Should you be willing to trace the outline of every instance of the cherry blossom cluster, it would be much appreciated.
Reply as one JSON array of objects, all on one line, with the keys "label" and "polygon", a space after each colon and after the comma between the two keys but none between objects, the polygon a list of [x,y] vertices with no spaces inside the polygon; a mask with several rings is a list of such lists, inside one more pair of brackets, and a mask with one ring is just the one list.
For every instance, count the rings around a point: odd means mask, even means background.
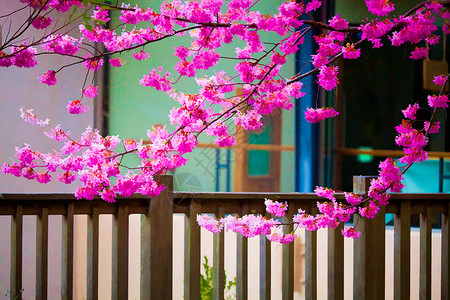
[{"label": "cherry blossom cluster", "polygon": [[[360,43],[370,42],[375,49],[383,46],[382,41],[389,41],[394,46],[406,45],[411,48],[410,58],[415,60],[426,58],[430,47],[421,47],[423,42],[433,45],[439,42],[438,25],[448,34],[450,27],[446,20],[450,15],[443,1],[424,2],[405,14],[390,18],[386,17],[394,11],[394,4],[387,0],[364,0],[368,10],[378,17],[354,27],[338,14],[325,24],[305,17],[322,5],[320,0],[288,1],[278,6],[275,13],[264,15],[252,8],[258,1],[247,0],[165,1],[156,9],[97,1],[65,0],[19,0],[30,8],[29,25],[45,33],[42,38],[31,39],[22,37],[27,31],[19,31],[0,45],[0,67],[32,68],[38,66],[38,54],[64,55],[71,63],[43,71],[37,80],[47,85],[58,84],[57,76],[70,65],[81,64],[86,68],[86,79],[78,99],[65,99],[69,114],[81,114],[87,112],[86,98],[96,98],[99,87],[92,84],[95,72],[106,64],[119,69],[126,63],[120,54],[133,51],[133,58],[140,62],[151,57],[151,44],[161,40],[185,36],[191,38],[188,43],[174,48],[173,56],[178,59],[173,67],[151,66],[139,81],[140,85],[165,92],[176,104],[169,114],[170,123],[177,128],[171,133],[164,126],[147,130],[150,143],[113,136],[102,137],[97,130],[89,128],[77,139],[59,125],[48,129],[44,134],[49,138],[62,143],[60,149],[47,154],[33,150],[29,144],[16,148],[15,160],[2,165],[1,172],[43,183],[56,179],[67,184],[76,181],[79,185],[75,193],[78,198],[92,199],[97,196],[109,202],[114,202],[117,195],[127,197],[137,193],[155,196],[165,188],[158,182],[158,177],[184,165],[187,161],[184,155],[193,151],[198,143],[198,136],[203,132],[213,137],[218,147],[230,147],[236,144],[234,127],[241,127],[246,130],[255,130],[264,126],[263,117],[276,111],[293,109],[292,99],[304,97],[302,78],[312,75],[317,77],[318,86],[328,91],[334,90],[339,83],[338,59],[358,59],[361,55]],[[276,218],[249,215],[238,218],[231,215],[216,221],[212,216],[198,216],[198,224],[215,233],[225,229],[248,236],[266,235],[269,240],[284,243],[292,242],[297,234],[282,229],[281,217],[293,219],[288,224],[311,231],[329,227],[336,228],[339,224],[347,222],[354,213],[366,218],[374,218],[381,206],[387,205],[389,198],[388,191],[399,192],[402,188],[402,176],[407,167],[398,167],[425,160],[429,134],[438,132],[440,124],[432,119],[425,121],[417,121],[418,103],[403,109],[405,119],[397,128],[396,143],[404,149],[405,155],[397,162],[390,158],[380,163],[379,177],[372,181],[367,198],[351,193],[345,193],[346,203],[338,203],[332,189],[317,187],[316,194],[327,201],[317,203],[319,214],[311,215],[302,210],[290,217],[285,216],[287,204],[266,199],[267,212]],[[314,37],[318,50],[310,59],[315,69],[305,74],[299,73],[290,78],[281,77],[281,72],[289,57],[298,52],[311,28],[321,28],[323,33]],[[81,14],[78,18],[84,20],[70,25],[79,30],[77,37],[71,36],[70,30],[58,30],[52,11],[67,12],[67,18],[75,22],[68,16],[71,9]],[[448,79],[446,73],[435,78],[434,83],[442,87],[441,94],[428,96],[428,105],[433,110],[448,107],[448,97],[443,91]],[[305,119],[312,124],[340,115],[333,107],[310,107],[305,112]],[[186,93],[175,88],[181,77],[194,78],[198,88],[198,93]],[[49,120],[39,119],[32,110],[20,111],[25,122],[50,128]],[[230,56],[224,56],[221,49],[237,40],[244,43]],[[137,154],[141,162],[136,166],[127,166],[122,163],[124,155]],[[119,10],[120,27],[112,28],[106,26],[111,19],[111,10]],[[211,70],[224,60],[234,64],[233,71]],[[341,232],[344,236],[357,238],[361,233],[353,227],[347,227]],[[266,33],[278,36],[276,42],[265,43]],[[233,126],[228,126],[227,120],[233,120]],[[93,48],[91,43],[97,43],[99,47]]]}]

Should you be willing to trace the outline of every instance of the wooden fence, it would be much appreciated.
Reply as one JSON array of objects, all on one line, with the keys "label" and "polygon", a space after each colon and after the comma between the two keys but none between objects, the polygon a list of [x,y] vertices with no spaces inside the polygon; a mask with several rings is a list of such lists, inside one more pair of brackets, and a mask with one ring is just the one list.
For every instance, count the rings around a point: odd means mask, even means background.
[{"label": "wooden fence", "polygon": [[[112,299],[128,299],[129,214],[141,214],[141,299],[172,299],[172,264],[173,213],[185,213],[184,299],[200,299],[200,278],[201,250],[200,229],[196,222],[197,213],[210,213],[220,217],[229,214],[242,215],[250,213],[265,214],[264,198],[288,202],[291,216],[300,208],[313,213],[318,197],[313,194],[285,193],[193,193],[173,192],[172,176],[163,176],[162,181],[168,188],[156,198],[134,196],[126,199],[120,199],[113,204],[98,200],[89,201],[79,200],[68,194],[3,194],[0,198],[0,215],[11,215],[10,298],[21,299],[23,262],[23,219],[25,215],[36,215],[36,299],[47,299],[49,215],[63,215],[62,240],[61,299],[73,299],[74,215],[88,215],[87,290],[87,299],[98,299],[99,257],[99,214],[113,214]],[[385,299],[385,213],[394,213],[394,299],[410,299],[410,242],[411,216],[418,215],[420,220],[420,299],[431,299],[431,233],[433,216],[440,215],[442,229],[441,244],[441,299],[449,299],[450,284],[449,279],[449,212],[450,194],[393,194],[388,206],[382,209],[374,220],[357,219],[358,227],[363,233],[354,245],[354,299]],[[328,231],[328,299],[344,299],[344,241],[339,228]],[[317,232],[305,232],[305,299],[317,299]],[[236,290],[237,299],[248,299],[248,241],[238,235],[237,241]],[[214,285],[213,299],[224,299],[224,233],[214,235],[213,255]],[[271,246],[267,239],[260,238],[260,299],[271,299]],[[283,245],[282,256],[282,299],[293,299],[294,289],[294,244]],[[361,194],[367,189],[370,177],[354,177],[354,191]],[[338,194],[337,199],[344,199],[343,194]]]}]

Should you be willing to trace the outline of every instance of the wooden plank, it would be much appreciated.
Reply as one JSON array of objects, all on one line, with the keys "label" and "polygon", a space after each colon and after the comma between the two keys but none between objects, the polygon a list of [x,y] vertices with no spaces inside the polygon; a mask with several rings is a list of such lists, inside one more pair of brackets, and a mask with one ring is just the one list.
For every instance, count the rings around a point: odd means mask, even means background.
[{"label": "wooden plank", "polygon": [[61,288],[61,295],[62,300],[69,300],[73,299],[73,269],[74,237],[74,203],[70,201],[67,205],[67,211],[62,220],[62,247],[61,280],[62,287]]},{"label": "wooden plank", "polygon": [[197,214],[201,214],[201,203],[194,200],[190,202],[189,213],[186,218],[185,227],[184,254],[185,252],[184,273],[184,300],[193,300],[200,299],[200,267],[201,263],[200,232],[200,228],[196,221]]},{"label": "wooden plank", "polygon": [[[218,199],[231,201],[236,200],[264,200],[264,198],[276,198],[280,201],[293,200],[306,202],[301,204],[315,204],[320,198],[313,193],[287,193],[267,192],[263,193],[251,192],[245,193],[229,192],[173,192],[174,199],[205,199],[205,202],[218,200]],[[54,194],[14,194],[7,193],[0,195],[0,203],[7,207],[13,202],[27,202],[27,208],[33,204],[53,203],[52,205],[69,200],[76,200],[73,194],[66,194],[62,193]],[[425,200],[432,200],[436,203],[447,203],[450,199],[450,194],[444,193],[395,193],[391,195],[391,200],[409,200],[417,202],[421,202]],[[75,214],[79,214],[84,213],[89,214],[93,204],[98,205],[103,213],[112,213],[116,207],[98,198],[88,201],[78,201],[75,210]],[[149,198],[138,194],[128,197],[116,197],[117,200],[125,199],[130,203],[135,203],[138,207],[140,202],[142,208],[135,208],[143,211],[143,214]],[[336,199],[340,200],[345,198],[343,193],[335,193]],[[49,214],[58,214],[52,210]],[[0,214],[6,214],[2,210]],[[138,210],[132,212],[137,214]],[[24,215],[27,214],[24,208]]]},{"label": "wooden plank", "polygon": [[87,300],[98,300],[98,292],[99,258],[99,207],[92,207],[92,213],[88,215],[87,232]]},{"label": "wooden plank", "polygon": [[410,300],[410,239],[411,215],[411,203],[408,199],[401,202],[400,213],[394,215],[394,300]]},{"label": "wooden plank", "polygon": [[10,275],[10,300],[22,299],[22,265],[23,231],[23,208],[21,204],[17,204],[15,208],[15,214],[11,218],[11,252]]},{"label": "wooden plank", "polygon": [[[282,300],[293,300],[294,292],[294,242],[282,245]],[[287,217],[283,217],[283,221],[285,224],[293,221],[288,217],[294,215],[295,211],[294,203],[289,200],[288,205]],[[291,233],[293,230],[293,225],[289,225],[282,229],[287,233]]]},{"label": "wooden plank", "polygon": [[[355,223],[362,234],[359,238],[354,241],[354,282],[353,299],[384,299],[385,295],[385,215],[386,207],[381,207],[377,215],[373,219],[369,219],[359,216],[355,216]],[[371,176],[353,176],[354,192],[360,194],[365,194],[369,189],[371,180],[375,178]]]},{"label": "wooden plank", "polygon": [[173,176],[160,176],[160,182],[167,188],[157,196],[151,199],[148,213],[150,216],[150,297],[152,300],[159,299],[172,299],[172,294],[173,248]]},{"label": "wooden plank", "polygon": [[[271,242],[267,239],[265,235],[261,235],[260,238],[260,300],[267,300],[271,299]],[[266,217],[270,217],[270,214],[266,212],[265,215]]]},{"label": "wooden plank", "polygon": [[329,228],[328,231],[328,299],[344,300],[344,238],[341,232],[345,225],[342,222],[336,229]]},{"label": "wooden plank", "polygon": [[[236,264],[237,262],[236,269],[236,295],[238,300],[248,300],[248,239],[240,234],[237,234],[237,253],[236,260],[237,258]],[[241,211],[240,215],[242,216],[248,214],[249,208],[247,201],[244,200],[241,205]]]},{"label": "wooden plank", "polygon": [[[225,281],[224,258],[225,241],[224,230],[223,231],[213,236],[213,270],[213,291],[212,300],[223,300],[224,298]],[[221,204],[217,209],[216,218],[219,219],[224,217],[225,215],[224,207]]]},{"label": "wooden plank", "polygon": [[426,207],[425,212],[420,214],[420,277],[419,292],[419,296],[421,300],[431,300],[431,247],[431,241],[432,219],[432,209],[430,205]]},{"label": "wooden plank", "polygon": [[447,210],[441,214],[441,229],[442,227],[441,236],[441,300],[448,300],[450,297],[450,282],[449,278],[450,262],[450,248],[449,241],[450,243],[449,235],[450,231],[449,212],[449,208],[447,205]]},{"label": "wooden plank", "polygon": [[48,208],[42,207],[36,219],[36,299],[41,300],[47,299],[48,272]]},{"label": "wooden plank", "polygon": [[113,246],[112,257],[112,299],[117,300],[128,299],[128,262],[129,224],[129,216],[128,205],[126,204],[126,200],[120,200],[117,206],[117,214],[114,215],[112,241]]}]

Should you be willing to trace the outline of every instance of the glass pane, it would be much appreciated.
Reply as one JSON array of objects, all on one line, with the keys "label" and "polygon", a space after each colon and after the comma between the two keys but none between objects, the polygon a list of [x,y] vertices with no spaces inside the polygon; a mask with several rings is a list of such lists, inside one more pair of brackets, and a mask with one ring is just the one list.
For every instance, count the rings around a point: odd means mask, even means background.
[{"label": "glass pane", "polygon": [[251,176],[264,176],[269,174],[270,168],[270,153],[269,151],[251,150],[248,153],[248,175]]},{"label": "glass pane", "polygon": [[[264,176],[269,174],[270,170],[270,151],[253,150],[248,151],[248,176]],[[249,144],[267,145],[271,143],[270,134],[271,136],[271,124],[269,123],[264,126],[263,131],[258,133],[252,132],[249,133]]]}]

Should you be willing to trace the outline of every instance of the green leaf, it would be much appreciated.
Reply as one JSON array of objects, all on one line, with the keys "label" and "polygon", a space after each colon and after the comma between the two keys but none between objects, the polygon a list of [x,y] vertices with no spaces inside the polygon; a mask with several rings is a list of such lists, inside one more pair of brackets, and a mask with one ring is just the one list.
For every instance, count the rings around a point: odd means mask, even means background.
[{"label": "green leaf", "polygon": [[77,5],[76,7],[75,5],[70,16],[69,17],[69,21],[73,19],[72,18],[74,15],[77,9]]}]

